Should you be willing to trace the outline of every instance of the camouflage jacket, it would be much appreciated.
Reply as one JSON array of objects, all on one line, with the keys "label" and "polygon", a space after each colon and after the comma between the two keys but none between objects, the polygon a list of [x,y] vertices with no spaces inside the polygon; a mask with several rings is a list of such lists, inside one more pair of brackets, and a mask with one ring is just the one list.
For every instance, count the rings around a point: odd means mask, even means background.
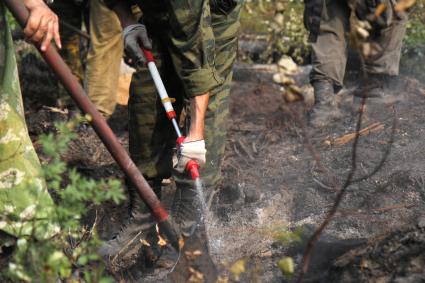
[{"label": "camouflage jacket", "polygon": [[[182,82],[188,97],[199,95],[212,91],[223,83],[223,78],[220,77],[215,68],[214,58],[215,50],[215,39],[211,24],[211,13],[217,12],[222,13],[230,12],[240,0],[159,0],[151,1],[141,0],[131,1],[139,6],[143,14],[142,18],[147,27],[150,34],[156,34],[166,35],[167,44],[173,54],[173,63]],[[119,1],[117,0],[103,0],[111,8]]]}]

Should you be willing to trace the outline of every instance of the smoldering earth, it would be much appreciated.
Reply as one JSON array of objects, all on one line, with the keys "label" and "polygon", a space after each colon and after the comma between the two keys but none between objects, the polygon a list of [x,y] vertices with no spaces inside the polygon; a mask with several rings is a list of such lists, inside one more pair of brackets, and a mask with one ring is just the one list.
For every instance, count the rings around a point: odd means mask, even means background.
[{"label": "smoldering earth", "polygon": [[[215,192],[208,192],[207,203],[209,210],[205,226],[192,241],[187,243],[179,263],[167,279],[161,279],[143,268],[143,263],[132,258],[126,263],[130,267],[113,275],[126,281],[183,282],[195,280],[214,282],[220,277],[229,277],[231,282],[236,281],[229,269],[231,265],[241,259],[246,262],[245,271],[241,275],[240,282],[285,282],[290,279],[283,276],[276,263],[282,258],[289,255],[300,268],[305,242],[325,217],[335,198],[337,186],[343,182],[351,165],[352,140],[339,145],[337,139],[355,131],[357,114],[353,109],[352,92],[360,86],[354,83],[359,76],[355,70],[347,76],[347,88],[337,96],[344,116],[321,130],[306,126],[306,116],[301,105],[284,103],[281,86],[272,83],[273,66],[250,66],[238,63],[235,69],[235,80],[231,93],[230,116],[223,173],[224,177],[222,187]],[[367,103],[362,129],[372,125],[380,125],[376,131],[370,131],[359,139],[356,177],[366,174],[374,168],[382,157],[391,139],[394,116],[397,122],[390,154],[379,172],[371,178],[350,186],[337,215],[323,234],[315,247],[310,270],[304,282],[419,282],[425,279],[425,232],[424,228],[425,190],[425,132],[424,128],[425,86],[413,77],[403,75],[392,83],[392,90],[398,99],[389,103]],[[21,73],[29,131],[38,149],[37,135],[54,130],[53,122],[68,120],[73,112],[57,106],[58,90],[56,80],[43,64],[29,56]],[[124,177],[91,128],[84,125],[78,129],[78,138],[70,144],[70,151],[62,158],[85,175],[96,179]],[[105,240],[118,231],[127,214],[127,203],[117,206],[110,204],[94,208],[84,221],[92,225],[97,213],[98,231]],[[121,104],[109,122],[122,144],[128,147],[127,108]],[[301,227],[301,241],[284,245],[276,236],[283,231],[293,231]],[[309,67],[302,67],[294,78],[311,94],[308,84]],[[164,183],[165,203],[169,204],[173,191],[173,184]],[[320,156],[320,167],[312,154],[311,149]],[[194,257],[192,252],[200,250],[200,255]]]}]

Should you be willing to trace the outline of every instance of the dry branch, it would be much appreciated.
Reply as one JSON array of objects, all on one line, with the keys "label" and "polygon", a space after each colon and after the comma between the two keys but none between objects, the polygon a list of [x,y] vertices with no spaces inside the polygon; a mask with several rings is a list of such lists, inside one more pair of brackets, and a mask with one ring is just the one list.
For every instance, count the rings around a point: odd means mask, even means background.
[{"label": "dry branch", "polygon": [[362,215],[366,215],[367,216],[371,214],[371,213],[376,214],[394,210],[407,209],[414,207],[417,204],[402,204],[400,205],[393,205],[389,206],[370,209],[366,209],[366,210],[362,209],[354,210],[342,210],[338,212],[335,216],[335,218],[350,217]]},{"label": "dry branch", "polygon": [[[364,136],[384,130],[385,127],[383,123],[377,122],[359,131],[358,135],[361,136],[359,137]],[[325,143],[337,145],[344,145],[350,142],[356,138],[357,133],[351,133],[344,135],[332,141],[325,141]]]}]

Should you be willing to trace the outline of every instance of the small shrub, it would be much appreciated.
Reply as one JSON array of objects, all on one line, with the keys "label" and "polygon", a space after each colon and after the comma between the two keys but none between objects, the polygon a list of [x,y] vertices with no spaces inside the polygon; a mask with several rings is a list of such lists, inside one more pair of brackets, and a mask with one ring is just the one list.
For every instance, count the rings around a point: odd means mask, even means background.
[{"label": "small shrub", "polygon": [[40,137],[39,141],[43,148],[43,152],[49,161],[43,168],[44,174],[48,188],[55,201],[50,208],[37,206],[34,210],[42,210],[49,209],[54,213],[49,214],[48,222],[56,224],[60,229],[53,237],[44,240],[31,236],[18,237],[17,246],[6,276],[13,280],[29,282],[91,282],[112,282],[113,280],[105,275],[103,264],[96,252],[101,242],[95,230],[96,222],[92,227],[82,226],[81,219],[89,210],[90,204],[99,205],[106,201],[111,201],[118,203],[125,198],[121,188],[121,184],[118,180],[96,181],[83,177],[74,169],[69,169],[66,163],[61,160],[61,155],[67,151],[67,144],[77,136],[72,132],[78,123],[74,121],[56,125],[58,134],[49,133]]}]

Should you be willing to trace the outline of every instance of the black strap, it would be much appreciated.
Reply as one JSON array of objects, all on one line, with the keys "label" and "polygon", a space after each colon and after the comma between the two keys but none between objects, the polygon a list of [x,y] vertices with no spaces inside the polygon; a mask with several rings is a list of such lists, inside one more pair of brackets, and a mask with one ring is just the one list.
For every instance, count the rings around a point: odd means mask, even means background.
[{"label": "black strap", "polygon": [[324,0],[304,0],[305,5],[304,18],[304,23],[306,27],[309,31],[310,32],[309,36],[308,41],[313,43],[316,42],[320,31],[320,26],[323,8],[324,4],[325,4]]}]

